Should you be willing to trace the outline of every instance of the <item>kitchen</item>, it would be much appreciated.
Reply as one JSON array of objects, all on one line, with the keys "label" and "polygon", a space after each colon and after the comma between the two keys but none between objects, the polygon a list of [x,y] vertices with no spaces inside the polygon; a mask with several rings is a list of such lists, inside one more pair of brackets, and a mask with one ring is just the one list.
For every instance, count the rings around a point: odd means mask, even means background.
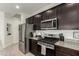
[{"label": "kitchen", "polygon": [[79,13],[79,4],[77,3],[63,3],[58,5],[54,7],[53,7],[41,12],[30,17],[26,18],[26,24],[23,24],[19,26],[19,30],[20,30],[19,34],[23,34],[18,37],[20,37],[19,42],[19,50],[23,52],[25,54],[29,52],[30,52],[35,55],[38,56],[79,56],[79,46],[78,48],[79,42],[79,15],[78,17]]}]

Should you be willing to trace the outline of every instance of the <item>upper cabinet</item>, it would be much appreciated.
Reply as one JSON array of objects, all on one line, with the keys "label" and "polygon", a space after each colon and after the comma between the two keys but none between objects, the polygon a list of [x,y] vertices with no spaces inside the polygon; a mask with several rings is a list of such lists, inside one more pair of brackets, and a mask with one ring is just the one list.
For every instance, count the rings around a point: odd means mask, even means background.
[{"label": "upper cabinet", "polygon": [[34,22],[34,17],[31,17],[27,19],[27,21],[29,24],[33,24]]},{"label": "upper cabinet", "polygon": [[43,13],[43,17],[42,15],[43,19],[43,20],[52,19],[52,18],[56,18],[56,9],[54,8],[55,9],[50,9],[44,12]]},{"label": "upper cabinet", "polygon": [[41,21],[50,19],[57,18],[58,22],[58,24],[57,25],[59,30],[78,30],[79,28],[79,3],[70,3],[72,4],[69,3],[65,4],[67,3],[62,3],[64,4],[61,4],[53,8],[51,8],[45,11],[33,16],[34,17],[27,18],[30,20],[28,21],[30,24],[34,24],[36,28],[36,30],[42,29],[41,28]]},{"label": "upper cabinet", "polygon": [[34,16],[34,22],[35,30],[40,30],[41,29],[40,25],[41,26],[42,15],[40,14],[38,14]]},{"label": "upper cabinet", "polygon": [[57,15],[59,22],[59,29],[69,30],[73,30],[78,29],[78,26],[77,25],[79,24],[78,19],[79,21],[78,17],[79,19],[78,13],[79,15],[78,11],[79,11],[77,7],[77,4],[63,4],[63,5],[56,7],[58,8],[57,11]]}]

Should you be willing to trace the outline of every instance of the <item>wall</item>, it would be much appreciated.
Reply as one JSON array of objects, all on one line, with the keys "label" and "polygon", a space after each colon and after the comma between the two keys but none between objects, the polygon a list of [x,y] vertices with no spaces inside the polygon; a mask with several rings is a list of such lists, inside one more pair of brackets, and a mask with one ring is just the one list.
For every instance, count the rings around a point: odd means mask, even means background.
[{"label": "wall", "polygon": [[20,20],[19,22],[20,19],[15,18],[15,20],[13,26],[13,38],[14,36],[13,40],[14,38],[14,43],[18,43],[19,41],[19,28]]},{"label": "wall", "polygon": [[21,24],[27,23],[26,22],[26,20],[25,22],[26,18],[30,15],[24,13],[20,13],[21,17]]},{"label": "wall", "polygon": [[5,13],[1,11],[0,12],[0,49],[3,48],[4,48],[4,44],[5,36]]},{"label": "wall", "polygon": [[42,34],[43,37],[45,33],[46,34],[56,34],[63,33],[63,34],[65,38],[65,42],[69,42],[78,43],[79,45],[79,39],[74,38],[73,36],[73,32],[79,32],[79,30],[36,30],[38,31],[34,32],[35,36],[37,34]]},{"label": "wall", "polygon": [[7,33],[6,33],[5,46],[6,47],[16,43],[18,43],[19,39],[19,33],[18,29],[19,29],[18,25],[20,24],[20,19],[18,18],[12,17],[14,18],[6,18],[6,23],[12,24],[11,25],[11,29],[10,27],[11,33],[11,35],[7,35]]},{"label": "wall", "polygon": [[13,17],[9,18],[11,17],[7,18],[6,16],[5,20],[6,18],[6,25],[7,23],[11,24],[11,35],[7,35],[7,33],[6,33],[5,46],[6,47],[11,46],[9,45],[15,44],[19,42],[19,24],[21,24],[25,23],[25,20],[28,15],[23,13],[20,13],[21,16],[19,18],[15,17]]},{"label": "wall", "polygon": [[[64,38],[70,39],[74,39],[73,36],[73,32],[79,32],[79,30],[37,30],[36,32],[37,34],[40,33],[44,32],[43,33],[51,34],[55,34],[64,33],[62,34],[66,37]],[[75,40],[77,40],[76,38]]]}]

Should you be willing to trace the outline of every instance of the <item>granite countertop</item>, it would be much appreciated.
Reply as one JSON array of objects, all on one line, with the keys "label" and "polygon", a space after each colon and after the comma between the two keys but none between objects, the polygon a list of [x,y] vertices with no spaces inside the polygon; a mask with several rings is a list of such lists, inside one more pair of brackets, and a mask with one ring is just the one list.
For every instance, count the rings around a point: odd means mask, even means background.
[{"label": "granite countertop", "polygon": [[59,41],[55,43],[55,45],[68,48],[72,49],[77,50],[79,51],[79,43],[76,43],[68,42]]}]

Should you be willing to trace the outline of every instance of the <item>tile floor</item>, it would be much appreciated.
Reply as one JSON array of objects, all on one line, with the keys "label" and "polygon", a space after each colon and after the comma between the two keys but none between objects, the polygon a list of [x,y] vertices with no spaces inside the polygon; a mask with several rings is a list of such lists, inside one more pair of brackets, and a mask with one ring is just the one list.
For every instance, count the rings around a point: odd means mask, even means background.
[{"label": "tile floor", "polygon": [[10,46],[6,48],[5,48],[2,50],[0,50],[0,56],[34,56],[33,54],[29,52],[30,53],[26,53],[25,55],[20,51],[19,52],[18,45],[19,44],[15,44]]}]

